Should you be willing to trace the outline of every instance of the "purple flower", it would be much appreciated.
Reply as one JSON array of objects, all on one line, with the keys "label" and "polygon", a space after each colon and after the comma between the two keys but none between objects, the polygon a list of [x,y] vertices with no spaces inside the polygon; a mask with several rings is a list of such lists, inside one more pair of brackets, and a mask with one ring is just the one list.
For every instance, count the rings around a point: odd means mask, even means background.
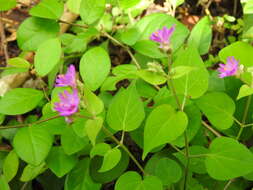
[{"label": "purple flower", "polygon": [[229,76],[233,76],[236,75],[239,68],[239,61],[238,61],[232,56],[231,56],[227,58],[227,60],[226,64],[219,64],[218,72],[219,70],[220,74],[219,72],[219,77],[222,78]]},{"label": "purple flower", "polygon": [[59,94],[60,102],[55,103],[54,105],[54,109],[59,112],[61,116],[69,116],[73,114],[78,111],[79,100],[78,93],[77,89],[74,89],[72,94],[70,93],[66,90],[62,93]]},{"label": "purple flower", "polygon": [[74,65],[71,64],[68,69],[65,75],[58,75],[57,77],[55,86],[58,87],[71,86],[72,88],[76,88],[76,73]]},{"label": "purple flower", "polygon": [[170,43],[170,39],[172,35],[175,30],[175,25],[171,26],[173,27],[167,28],[165,25],[162,30],[157,30],[157,31],[151,34],[150,39],[151,40],[159,43],[160,44],[160,48],[167,50],[168,50]]}]

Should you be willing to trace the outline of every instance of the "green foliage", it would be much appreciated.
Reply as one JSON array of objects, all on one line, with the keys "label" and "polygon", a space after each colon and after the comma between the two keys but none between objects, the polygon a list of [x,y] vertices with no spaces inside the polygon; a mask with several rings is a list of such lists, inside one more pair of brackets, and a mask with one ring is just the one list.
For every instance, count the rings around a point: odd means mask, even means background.
[{"label": "green foliage", "polygon": [[[131,190],[238,190],[251,189],[253,182],[252,130],[253,122],[253,109],[252,96],[253,92],[252,5],[251,0],[241,0],[243,11],[243,18],[226,14],[218,17],[213,14],[213,6],[205,10],[205,14],[212,14],[202,17],[190,31],[186,28],[191,28],[190,17],[180,15],[189,2],[182,0],[169,0],[164,3],[164,8],[170,10],[165,13],[155,13],[158,1],[150,0],[42,0],[27,11],[31,16],[25,19],[17,30],[17,42],[21,53],[15,57],[11,54],[6,67],[2,68],[0,86],[3,90],[0,99],[0,171],[0,190],[30,189],[35,188],[61,190],[97,190],[102,189]],[[8,11],[16,6],[15,0],[0,0],[0,11]],[[10,80],[15,80],[14,86],[5,83]],[[20,8],[19,4],[15,10],[6,13],[16,13]],[[8,50],[12,49],[13,42],[8,44]],[[70,17],[66,16],[65,10],[70,11]],[[174,29],[169,37],[168,28]],[[65,90],[71,93],[59,95]],[[230,56],[239,61],[237,65]],[[229,35],[223,38],[222,31]],[[23,85],[23,76],[28,79]],[[184,3],[183,8],[176,9]],[[176,18],[180,18],[183,23],[179,22]],[[24,86],[15,89],[19,84]],[[6,37],[9,42],[9,32]]]},{"label": "green foliage", "polygon": [[39,4],[35,6],[29,11],[30,15],[37,17],[49,19],[58,19],[60,18],[62,14],[64,9],[64,5],[62,1],[48,0],[42,0]]},{"label": "green foliage", "polygon": [[91,24],[99,20],[103,15],[105,10],[106,0],[83,0],[81,1],[80,10],[80,15],[83,21],[87,24]]},{"label": "green foliage", "polygon": [[209,75],[198,52],[196,48],[194,47],[188,47],[185,49],[180,51],[177,55],[177,57],[175,61],[172,66],[174,69],[174,67],[183,66],[193,67],[194,69],[190,72],[182,77],[179,78],[174,80],[173,81],[177,93],[194,98],[197,98],[201,96],[207,91],[208,85],[208,79]]},{"label": "green foliage", "polygon": [[56,37],[59,31],[59,25],[56,21],[45,19],[33,17],[30,17],[25,20],[20,26],[17,32],[17,41],[20,48],[25,51],[32,51],[37,50],[40,44],[46,40]]},{"label": "green foliage", "polygon": [[53,140],[52,135],[50,135],[47,131],[42,128],[34,126],[30,126],[25,128],[19,129],[14,138],[13,143],[14,149],[18,156],[27,163],[35,166],[40,164],[44,161],[48,154],[51,148]]},{"label": "green foliage", "polygon": [[46,163],[50,169],[56,176],[61,177],[70,172],[71,169],[75,166],[77,162],[77,158],[74,156],[69,156],[65,154],[62,147],[53,147],[50,152],[47,158]]},{"label": "green foliage", "polygon": [[148,117],[146,123],[144,130],[144,149],[143,158],[147,157],[146,156],[152,149],[164,144],[167,143],[171,142],[181,135],[185,130],[187,126],[188,121],[187,116],[184,112],[178,112],[176,111],[169,105],[164,104],[159,106],[152,111]]},{"label": "green foliage", "polygon": [[212,36],[211,23],[208,17],[204,17],[195,25],[191,32],[190,36],[188,40],[188,44],[196,46],[201,56],[202,55],[208,53],[210,45],[211,45]]},{"label": "green foliage", "polygon": [[[155,175],[160,178],[164,186],[165,185],[170,186],[170,185],[179,181],[182,176],[182,170],[178,163],[176,161],[166,158],[161,158],[157,163],[157,165],[155,169]],[[174,175],[171,175],[172,174]]]},{"label": "green foliage", "polygon": [[196,101],[197,105],[206,116],[213,125],[219,129],[223,129],[221,130],[227,129],[232,126],[232,125],[234,121],[233,115],[235,111],[235,105],[232,99],[224,93],[216,92],[212,92],[214,93],[210,93],[206,94],[197,100]]},{"label": "green foliage", "polygon": [[118,148],[114,148],[109,150],[104,154],[104,157],[102,165],[100,169],[99,168],[99,172],[105,172],[110,170],[116,166],[119,162],[121,158],[121,152]]},{"label": "green foliage", "polygon": [[103,126],[103,118],[99,117],[95,117],[97,118],[87,120],[85,124],[85,129],[86,133],[93,145],[97,144],[96,143],[96,139],[98,134]]},{"label": "green foliage", "polygon": [[44,42],[38,47],[35,57],[35,69],[38,74],[42,76],[44,76],[51,72],[60,60],[61,54],[61,44],[58,38],[54,38],[56,39],[51,39]]},{"label": "green foliage", "polygon": [[138,173],[131,171],[129,172],[127,172],[120,177],[117,181],[116,183],[115,190],[124,190],[131,189],[136,190],[140,189],[145,190],[161,190],[163,189],[161,181],[156,177],[154,176],[148,176],[144,178],[144,181]]},{"label": "green foliage", "polygon": [[138,4],[141,0],[119,0],[118,2],[120,7],[123,9],[127,9],[132,7]]},{"label": "green foliage", "polygon": [[109,107],[107,114],[107,121],[110,127],[117,131],[121,130],[126,131],[131,131],[136,129],[139,127],[145,116],[145,114],[143,104],[140,98],[136,89],[135,82],[134,82],[126,89],[121,89],[121,90],[113,99]]},{"label": "green foliage", "polygon": [[9,10],[15,7],[17,2],[15,1],[17,0],[0,0],[0,6],[1,4],[0,9],[0,11],[4,11]]},{"label": "green foliage", "polygon": [[4,162],[3,167],[3,173],[7,182],[11,181],[14,178],[17,173],[19,165],[19,160],[17,154],[16,155],[15,151],[11,151],[7,156]]},{"label": "green foliage", "polygon": [[[227,180],[241,176],[245,175],[253,171],[253,165],[252,163],[253,159],[253,155],[251,151],[237,141],[231,138],[225,137],[221,137],[215,139],[210,146],[210,152],[207,156],[205,163],[207,170],[207,171],[212,178],[220,180]],[[222,166],[222,170],[220,169]]]},{"label": "green foliage", "polygon": [[65,183],[64,189],[68,190],[77,189],[84,190],[86,189],[99,190],[101,186],[101,184],[95,183],[90,176],[89,172],[90,162],[89,158],[85,158],[81,160],[80,160],[74,169],[67,175]]},{"label": "green foliage", "polygon": [[242,98],[253,94],[253,89],[251,88],[247,85],[242,85],[240,89],[239,93],[237,97],[237,101],[238,100]]},{"label": "green foliage", "polygon": [[8,115],[17,115],[25,113],[30,111],[34,109],[39,103],[42,99],[43,97],[43,93],[40,91],[34,89],[24,88],[17,88],[15,89],[14,89],[5,94],[5,96],[1,99],[0,100],[0,113]]},{"label": "green foliage", "polygon": [[80,64],[80,73],[82,77],[88,88],[92,90],[93,91],[98,89],[102,84],[106,78],[110,71],[111,66],[111,62],[108,54],[104,49],[100,47],[96,47],[96,48],[91,49],[84,54],[81,59]]}]

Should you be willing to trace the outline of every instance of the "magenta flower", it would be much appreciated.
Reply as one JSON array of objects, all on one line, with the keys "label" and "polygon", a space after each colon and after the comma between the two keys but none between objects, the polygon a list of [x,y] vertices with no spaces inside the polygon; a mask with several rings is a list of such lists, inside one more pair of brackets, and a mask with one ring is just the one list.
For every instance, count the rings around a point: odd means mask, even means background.
[{"label": "magenta flower", "polygon": [[55,86],[58,87],[70,86],[74,88],[76,88],[76,73],[74,65],[71,64],[68,69],[65,75],[58,75],[57,77]]},{"label": "magenta flower", "polygon": [[70,93],[66,90],[62,93],[59,94],[60,102],[55,103],[54,105],[54,109],[59,112],[61,116],[69,116],[73,114],[78,111],[79,99],[78,95],[78,91],[75,89],[74,89],[72,94]]},{"label": "magenta flower", "polygon": [[227,59],[227,60],[226,64],[219,64],[219,66],[218,70],[220,73],[219,72],[219,77],[222,78],[229,76],[233,76],[236,75],[239,68],[239,61],[236,60],[233,56],[229,56]]},{"label": "magenta flower", "polygon": [[162,30],[157,30],[157,31],[151,34],[150,39],[151,40],[159,43],[160,44],[160,48],[167,50],[169,49],[170,41],[170,39],[172,35],[175,30],[175,25],[171,26],[173,27],[167,28],[165,25]]}]

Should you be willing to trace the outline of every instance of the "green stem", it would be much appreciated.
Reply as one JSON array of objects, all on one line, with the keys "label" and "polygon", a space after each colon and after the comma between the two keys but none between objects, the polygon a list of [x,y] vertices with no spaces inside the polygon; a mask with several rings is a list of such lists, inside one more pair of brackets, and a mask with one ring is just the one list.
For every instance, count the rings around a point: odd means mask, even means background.
[{"label": "green stem", "polygon": [[181,150],[175,146],[171,144],[170,144],[172,148],[173,148],[178,152],[184,155],[185,157],[185,153]]},{"label": "green stem", "polygon": [[207,154],[199,154],[197,155],[189,155],[190,158],[196,158],[205,157],[209,155]]},{"label": "green stem", "polygon": [[202,124],[215,135],[218,137],[221,137],[222,135],[214,129],[204,121],[202,121]]},{"label": "green stem", "polygon": [[251,124],[245,124],[244,127],[248,127],[253,126],[253,123],[249,123]]},{"label": "green stem", "polygon": [[185,169],[184,184],[183,189],[186,190],[187,190],[187,186],[188,174],[190,159],[189,154],[189,145],[187,136],[186,132],[184,132],[185,146],[186,163]]},{"label": "green stem", "polygon": [[130,49],[128,49],[130,48],[126,46],[120,42],[108,33],[106,32],[102,32],[102,35],[106,36],[106,37],[120,46],[126,50],[131,58],[138,69],[141,69],[141,67],[135,57],[132,53]]},{"label": "green stem", "polygon": [[124,144],[123,144],[115,137],[114,136],[108,129],[103,126],[102,128],[105,133],[114,141],[116,141],[114,142],[118,144],[117,145],[122,147],[122,148],[129,156],[140,170],[143,174],[143,175],[147,175],[146,174],[143,168],[133,155]]},{"label": "green stem", "polygon": [[10,126],[0,126],[0,130],[6,129],[17,128],[27,127],[29,126],[38,124],[51,120],[61,117],[63,116],[57,115],[46,119],[37,121],[35,122],[30,123],[26,124],[28,123],[21,124]]},{"label": "green stem", "polygon": [[[179,110],[181,111],[185,110],[184,109],[183,105],[182,107],[179,100],[175,89],[173,83],[173,81],[170,76],[170,72],[172,63],[172,59],[170,55],[168,57],[168,78],[169,86],[171,90],[173,95],[175,98]],[[183,189],[186,190],[187,190],[187,182],[189,166],[190,159],[189,154],[189,144],[186,131],[184,133],[185,146],[185,150],[186,162],[185,170],[184,174],[185,172],[184,184]]]},{"label": "green stem", "polygon": [[239,126],[241,127],[236,138],[238,140],[239,140],[244,128],[244,125],[246,121],[250,105],[252,97],[253,96],[249,96],[247,99],[247,100],[243,116],[242,123],[241,121],[242,125],[243,126]]}]

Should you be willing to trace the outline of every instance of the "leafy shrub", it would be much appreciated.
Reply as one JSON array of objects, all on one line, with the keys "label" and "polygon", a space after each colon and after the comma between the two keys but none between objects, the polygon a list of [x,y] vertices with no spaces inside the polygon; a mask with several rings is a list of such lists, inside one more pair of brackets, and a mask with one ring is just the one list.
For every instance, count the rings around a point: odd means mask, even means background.
[{"label": "leafy shrub", "polygon": [[[18,88],[10,90],[0,100],[0,121],[3,125],[0,129],[2,143],[9,143],[13,149],[8,152],[0,152],[1,167],[0,190],[25,188],[27,184],[31,186],[31,181],[38,181],[45,189],[88,190],[102,189],[105,184],[115,182],[114,190],[145,189],[145,190],[180,189],[194,190],[201,189],[245,189],[251,185],[253,168],[252,138],[253,106],[251,99],[253,92],[252,80],[253,66],[253,48],[251,44],[252,30],[246,19],[252,15],[252,1],[244,2],[245,20],[245,27],[240,40],[231,44],[220,50],[217,58],[221,64],[209,66],[208,61],[204,62],[201,56],[208,53],[212,40],[212,28],[213,20],[207,16],[202,18],[191,31],[173,17],[163,13],[155,13],[142,17],[137,21],[133,20],[153,1],[143,0],[68,0],[66,4],[72,13],[80,14],[80,20],[74,23],[68,23],[71,27],[68,33],[60,34],[60,23],[66,23],[61,17],[64,11],[64,1],[43,0],[29,11],[31,16],[22,23],[17,32],[17,40],[19,47],[23,52],[30,51],[35,52],[34,65],[24,59],[24,53],[8,61],[9,66],[2,74],[26,72],[31,71],[39,79],[48,82],[41,88]],[[112,57],[111,45],[127,53],[129,57],[117,65]],[[13,8],[17,3],[13,0],[0,0],[1,11]],[[23,115],[24,123],[18,123],[13,116]],[[175,1],[172,7],[174,9],[184,1]],[[106,3],[111,3],[111,11],[106,9]],[[123,29],[115,27],[123,25]],[[18,181],[26,183],[21,185]]]}]

